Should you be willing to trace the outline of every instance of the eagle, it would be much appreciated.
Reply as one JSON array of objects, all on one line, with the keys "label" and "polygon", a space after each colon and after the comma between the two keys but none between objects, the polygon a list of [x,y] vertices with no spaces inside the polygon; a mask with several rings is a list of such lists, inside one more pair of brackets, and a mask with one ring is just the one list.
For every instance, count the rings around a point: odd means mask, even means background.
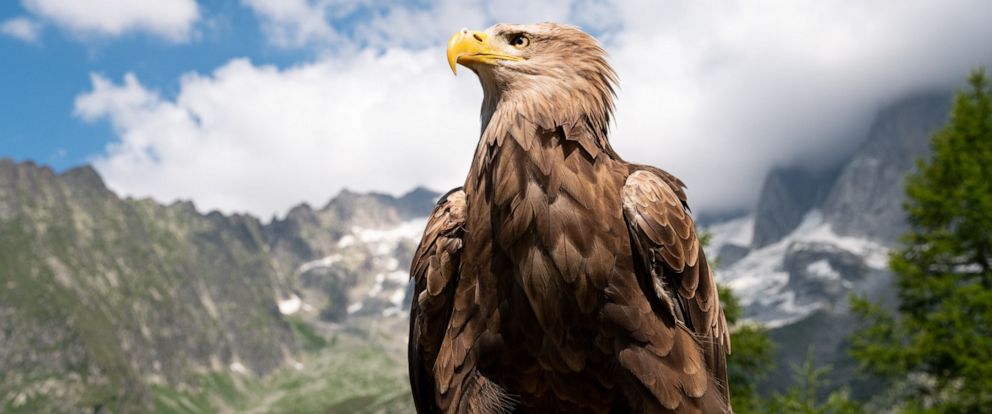
[{"label": "eagle", "polygon": [[447,60],[455,74],[459,64],[475,72],[482,84],[481,135],[464,185],[447,193],[437,202],[411,264],[412,296],[408,354],[412,393],[418,413],[731,413],[725,364],[731,341],[714,279],[700,245],[682,181],[659,168],[626,162],[613,150],[608,137],[618,79],[598,41],[575,26],[550,23],[526,25],[497,24],[483,31],[459,30],[447,44]]}]

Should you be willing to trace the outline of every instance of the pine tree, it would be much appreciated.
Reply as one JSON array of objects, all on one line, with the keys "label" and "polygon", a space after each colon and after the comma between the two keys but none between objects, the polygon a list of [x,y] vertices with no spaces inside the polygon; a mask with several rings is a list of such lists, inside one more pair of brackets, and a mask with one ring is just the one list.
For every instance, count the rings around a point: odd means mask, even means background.
[{"label": "pine tree", "polygon": [[987,75],[980,69],[970,76],[968,89],[956,94],[949,123],[932,137],[930,161],[917,161],[917,171],[908,177],[906,210],[910,229],[890,258],[890,266],[895,274],[899,300],[898,315],[893,315],[863,299],[854,299],[854,308],[868,323],[852,337],[853,354],[869,372],[899,380],[909,379],[911,391],[907,393],[907,412],[974,413],[988,412],[992,406],[992,256],[992,100]]},{"label": "pine tree", "polygon": [[793,365],[794,377],[794,386],[782,394],[773,395],[769,400],[766,412],[770,414],[863,414],[864,411],[859,403],[850,400],[848,390],[842,389],[831,393],[821,402],[818,396],[821,390],[829,385],[826,377],[832,369],[830,365],[818,367],[813,362],[814,350],[812,346],[808,350],[807,358],[802,365]]},{"label": "pine tree", "polygon": [[[800,411],[789,411],[792,407],[801,406],[810,411],[801,411],[816,414],[862,414],[860,404],[850,400],[846,390],[834,391],[823,402],[817,401],[817,390],[827,385],[823,377],[831,371],[830,367],[813,367],[812,350],[804,367],[795,367],[798,382],[784,394],[767,399],[761,396],[758,391],[758,385],[774,366],[773,357],[775,345],[768,335],[767,329],[759,324],[747,322],[743,317],[745,311],[729,286],[718,285],[722,308],[731,331],[731,340],[733,351],[728,358],[728,378],[730,389],[731,403],[736,414],[780,413],[791,413]],[[707,246],[712,235],[705,231],[699,231],[702,246]],[[800,395],[806,396],[802,402],[795,400]],[[711,268],[718,268],[717,263],[712,263]]]},{"label": "pine tree", "polygon": [[[728,379],[732,406],[736,414],[748,414],[765,412],[762,408],[764,402],[757,390],[758,384],[773,367],[772,356],[774,352],[774,345],[769,337],[765,328],[757,324],[743,321],[744,311],[738,299],[730,288],[719,284],[718,289],[724,315],[731,330],[731,341],[733,352],[728,357]],[[708,231],[699,229],[700,242],[703,247],[708,246],[712,235]],[[710,266],[714,269],[718,268],[719,257]]]},{"label": "pine tree", "polygon": [[804,413],[813,414],[860,414],[864,413],[859,403],[850,399],[846,389],[833,391],[823,399],[819,398],[820,391],[830,385],[825,378],[833,367],[814,365],[812,357],[813,353],[811,348],[806,362],[800,366],[794,366],[795,376],[795,383],[782,394],[774,395],[766,399],[758,393],[758,385],[774,365],[772,359],[776,347],[769,337],[765,328],[759,325],[742,321],[743,309],[730,289],[719,285],[720,295],[728,322],[732,327],[731,339],[733,346],[733,351],[728,360],[728,373],[732,406],[736,414],[755,414],[759,413],[786,414]]},{"label": "pine tree", "polygon": [[733,352],[728,358],[728,378],[731,400],[735,413],[742,414],[761,413],[762,400],[757,391],[757,385],[773,366],[772,357],[774,350],[774,346],[765,329],[759,325],[743,322],[743,309],[729,288],[721,285],[718,289],[726,319],[732,328],[731,335],[731,340]]}]

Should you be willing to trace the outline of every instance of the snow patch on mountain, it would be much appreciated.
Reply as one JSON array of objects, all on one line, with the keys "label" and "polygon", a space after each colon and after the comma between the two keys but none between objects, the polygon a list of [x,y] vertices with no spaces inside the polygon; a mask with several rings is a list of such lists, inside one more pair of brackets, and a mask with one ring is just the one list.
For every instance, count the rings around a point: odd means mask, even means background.
[{"label": "snow patch on mountain", "polygon": [[332,254],[332,255],[316,260],[311,261],[303,264],[298,268],[297,273],[302,274],[314,269],[323,268],[329,268],[342,259],[342,256],[339,254]]},{"label": "snow patch on mountain", "polygon": [[349,315],[380,315],[384,317],[403,316],[407,314],[406,305],[407,293],[410,288],[409,274],[405,263],[410,259],[404,256],[420,239],[427,222],[427,216],[404,221],[392,226],[368,227],[352,226],[349,232],[338,240],[336,253],[325,258],[304,264],[300,269],[301,273],[316,268],[337,266],[357,270],[358,274],[366,274],[371,276],[363,281],[359,280],[348,292],[348,304],[345,310]]},{"label": "snow patch on mountain", "polygon": [[817,278],[829,281],[840,281],[841,283],[845,283],[840,273],[831,266],[829,260],[825,259],[821,259],[806,266],[806,271],[811,275]]},{"label": "snow patch on mountain", "polygon": [[355,226],[351,229],[351,234],[345,235],[339,240],[338,245],[341,248],[345,248],[360,244],[373,247],[373,252],[379,255],[389,255],[398,243],[407,240],[419,241],[427,222],[427,217],[422,217],[405,221],[394,227],[380,228],[371,228]]},{"label": "snow patch on mountain", "polygon": [[278,303],[278,308],[281,314],[286,315],[290,315],[295,313],[299,311],[302,306],[302,300],[298,295],[294,294],[288,299],[284,300],[280,300]]},{"label": "snow patch on mountain", "polygon": [[229,365],[229,369],[233,372],[244,375],[249,375],[250,371],[239,361],[234,361]]},{"label": "snow patch on mountain", "polygon": [[363,308],[363,302],[355,302],[357,303],[352,303],[348,305],[347,309],[347,313],[349,314],[353,314],[359,311]]},{"label": "snow patch on mountain", "polygon": [[[813,210],[806,214],[798,228],[780,241],[767,246],[749,251],[744,257],[725,268],[716,269],[717,280],[731,287],[738,295],[749,319],[772,327],[784,325],[803,318],[815,310],[832,305],[831,297],[810,297],[799,290],[806,285],[816,284],[817,289],[807,289],[816,292],[820,292],[820,285],[829,285],[827,291],[836,296],[838,289],[851,289],[853,285],[851,278],[860,277],[861,272],[854,271],[842,272],[835,268],[831,260],[851,262],[855,258],[851,268],[886,269],[888,249],[880,243],[864,238],[837,235],[819,210]],[[745,217],[716,225],[708,229],[712,233],[711,252],[717,252],[724,245],[730,243],[736,244],[748,238],[753,218]],[[787,266],[787,261],[797,257],[813,260],[800,266],[798,271]]]},{"label": "snow patch on mountain", "polygon": [[755,219],[754,215],[749,215],[733,219],[715,224],[707,229],[711,236],[708,248],[715,252],[719,252],[721,248],[725,245],[731,244],[741,246],[749,246],[752,242]]}]

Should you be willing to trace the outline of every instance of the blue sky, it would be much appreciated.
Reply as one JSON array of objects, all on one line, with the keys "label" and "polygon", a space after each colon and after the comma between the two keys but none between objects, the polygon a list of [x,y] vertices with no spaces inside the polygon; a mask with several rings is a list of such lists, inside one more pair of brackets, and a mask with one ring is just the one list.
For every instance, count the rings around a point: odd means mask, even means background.
[{"label": "blue sky", "polygon": [[0,5],[0,157],[33,160],[60,170],[83,163],[92,163],[112,189],[122,195],[154,198],[163,202],[191,198],[201,210],[246,211],[263,216],[280,215],[299,202],[320,205],[343,188],[400,193],[421,184],[442,191],[462,182],[478,136],[479,85],[469,71],[453,78],[444,61],[444,42],[461,26],[481,29],[493,23],[553,21],[578,25],[600,39],[621,79],[612,140],[616,149],[629,160],[657,165],[685,179],[696,211],[714,212],[752,208],[766,171],[782,165],[825,166],[850,154],[862,140],[874,114],[885,105],[913,93],[955,89],[971,69],[992,62],[991,2],[983,0],[912,1],[722,0],[685,1],[627,0],[415,0],[9,0]]},{"label": "blue sky", "polygon": [[[12,36],[0,36],[0,51],[6,63],[0,74],[0,89],[5,91],[0,101],[0,155],[20,160],[30,159],[62,169],[84,163],[91,157],[102,152],[108,143],[116,138],[107,122],[87,123],[73,116],[74,97],[90,88],[90,73],[100,73],[117,80],[127,72],[134,72],[147,85],[168,94],[176,90],[178,78],[184,73],[192,71],[208,71],[235,57],[250,57],[254,62],[287,65],[308,57],[308,51],[297,49],[290,50],[268,46],[255,17],[250,10],[234,1],[217,0],[200,3],[204,13],[216,19],[213,27],[202,30],[196,41],[177,43],[147,33],[133,32],[114,37],[97,35],[83,36],[60,27],[44,27],[35,42],[27,42]],[[0,21],[29,14],[24,7],[16,1],[0,2]]]}]

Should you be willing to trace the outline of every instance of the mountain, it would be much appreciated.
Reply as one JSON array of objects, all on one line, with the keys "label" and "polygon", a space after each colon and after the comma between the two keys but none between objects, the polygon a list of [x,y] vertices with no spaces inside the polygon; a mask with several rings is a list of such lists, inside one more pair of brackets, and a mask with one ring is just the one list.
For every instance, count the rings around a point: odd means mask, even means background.
[{"label": "mountain", "polygon": [[848,313],[848,298],[854,292],[894,306],[895,300],[887,264],[888,251],[907,228],[903,211],[903,179],[912,170],[916,158],[927,156],[930,136],[945,122],[949,112],[951,99],[948,94],[924,94],[909,97],[893,103],[879,112],[861,146],[837,167],[812,172],[801,168],[778,168],[769,173],[754,213],[712,225],[708,229],[713,235],[709,249],[719,262],[717,277],[740,296],[748,318],[771,328],[770,335],[780,345],[776,369],[770,376],[764,390],[782,390],[791,380],[791,364],[802,362],[812,345],[817,363],[834,365],[833,381],[835,386],[851,385],[857,397],[873,392],[872,384],[857,382],[854,363],[847,354],[847,338],[858,322]]},{"label": "mountain", "polygon": [[812,172],[798,167],[780,168],[772,169],[766,178],[755,210],[753,236],[750,246],[756,248],[765,247],[784,238],[799,226],[805,214],[823,201],[834,182],[837,173],[834,169]]},{"label": "mountain", "polygon": [[[411,411],[405,368],[407,316],[411,292],[406,268],[437,194],[421,188],[399,197],[343,191],[323,206],[297,205],[283,217],[264,222],[247,214],[200,213],[191,202],[160,203],[147,199],[121,198],[108,189],[94,169],[85,166],[59,173],[32,163],[0,159],[0,362],[0,412],[159,412],[163,413],[278,412],[381,413]],[[790,364],[802,361],[813,345],[817,364],[832,364],[834,385],[851,384],[857,397],[871,393],[875,384],[855,378],[853,361],[846,354],[846,338],[858,321],[847,311],[847,297],[856,292],[893,305],[892,276],[887,269],[887,253],[904,227],[902,179],[912,168],[914,158],[926,155],[929,135],[946,119],[951,98],[940,93],[900,99],[880,111],[862,144],[849,158],[834,166],[814,171],[795,166],[778,167],[768,174],[755,209],[744,216],[708,221],[710,257],[717,257],[717,277],[737,292],[750,320],[767,325],[778,346],[777,367],[763,386],[764,391],[780,390],[790,383]]]},{"label": "mountain", "polygon": [[845,166],[822,206],[826,219],[838,234],[866,237],[891,243],[907,230],[902,205],[905,199],[903,181],[905,176],[914,166],[915,159],[929,154],[930,135],[946,122],[950,110],[951,96],[941,94],[932,94],[914,97],[897,103],[881,112],[871,129],[868,138],[854,156]]},{"label": "mountain", "polygon": [[[316,411],[344,412],[393,406],[408,407],[402,351],[395,345],[403,329],[407,289],[405,266],[437,194],[420,188],[398,199],[388,195],[343,192],[320,210],[301,204],[282,218],[265,224],[250,215],[201,214],[190,201],[163,205],[147,199],[122,199],[109,190],[92,167],[80,167],[58,174],[47,168],[0,158],[0,334],[0,412],[208,412],[256,409],[279,412],[312,403]],[[364,379],[375,385],[359,389],[347,384]],[[366,323],[363,314],[382,320],[379,326]],[[381,317],[389,309],[392,321]]]}]

